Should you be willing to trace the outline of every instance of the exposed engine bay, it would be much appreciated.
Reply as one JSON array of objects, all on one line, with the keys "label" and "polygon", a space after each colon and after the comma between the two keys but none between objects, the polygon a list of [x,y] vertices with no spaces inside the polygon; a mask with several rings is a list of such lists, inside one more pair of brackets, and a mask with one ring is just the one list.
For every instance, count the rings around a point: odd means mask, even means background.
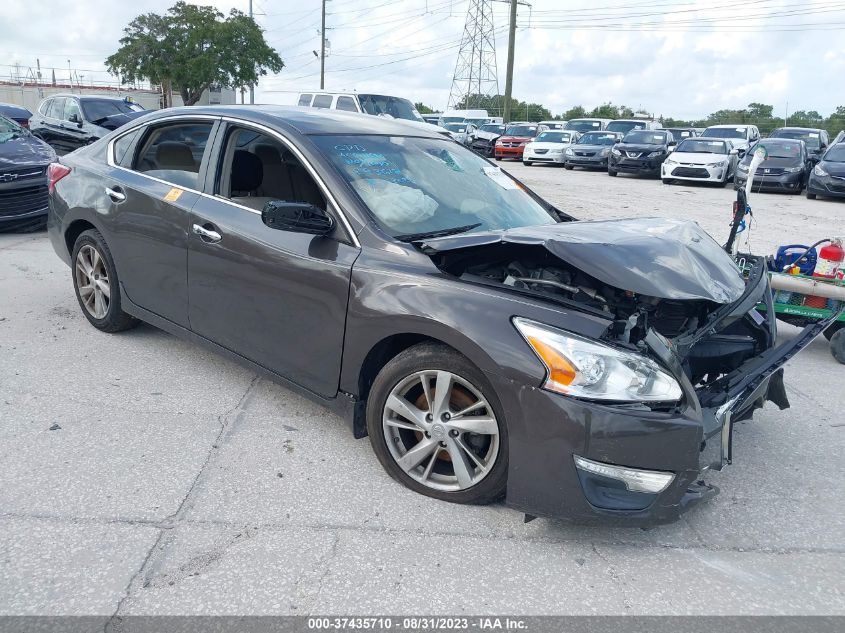
[{"label": "exposed engine bay", "polygon": [[[425,246],[437,266],[467,282],[509,287],[515,291],[583,310],[607,318],[610,322],[602,338],[615,344],[647,353],[645,338],[651,328],[671,341],[688,342],[676,348],[688,377],[694,386],[705,385],[730,372],[771,346],[772,336],[762,316],[752,310],[728,315],[745,291],[745,282],[728,255],[717,246],[715,251],[698,236],[692,235],[693,248],[717,260],[715,266],[695,268],[694,263],[681,261],[688,255],[674,237],[666,250],[661,248],[661,236],[645,235],[651,244],[643,253],[651,262],[639,264],[634,255],[635,244],[613,244],[613,222],[603,223],[601,245],[580,242],[564,243],[553,239],[549,232],[567,232],[572,227],[596,223],[569,223],[547,228],[541,243],[521,234],[498,241],[451,249],[446,242],[455,243],[456,237],[428,242]],[[596,257],[609,250],[618,258],[627,259],[628,266],[619,265],[619,274],[596,264]],[[671,255],[679,260],[677,271],[666,265]],[[576,249],[592,245],[592,259]],[[619,279],[619,286],[608,282],[610,275]],[[579,265],[574,265],[571,257],[580,257]],[[663,294],[658,297],[642,290]],[[575,245],[576,254],[568,252]]]}]

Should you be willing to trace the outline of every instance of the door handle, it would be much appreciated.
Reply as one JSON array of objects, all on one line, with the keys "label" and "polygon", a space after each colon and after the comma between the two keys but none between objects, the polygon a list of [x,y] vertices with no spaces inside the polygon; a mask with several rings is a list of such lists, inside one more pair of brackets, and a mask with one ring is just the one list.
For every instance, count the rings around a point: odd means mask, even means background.
[{"label": "door handle", "polygon": [[125,194],[124,194],[118,189],[109,188],[105,188],[105,192],[108,197],[113,201],[117,203],[123,202],[126,198]]},{"label": "door handle", "polygon": [[205,241],[211,243],[216,243],[221,241],[222,237],[220,233],[216,231],[204,228],[204,227],[194,223],[192,229],[194,234],[198,235]]}]

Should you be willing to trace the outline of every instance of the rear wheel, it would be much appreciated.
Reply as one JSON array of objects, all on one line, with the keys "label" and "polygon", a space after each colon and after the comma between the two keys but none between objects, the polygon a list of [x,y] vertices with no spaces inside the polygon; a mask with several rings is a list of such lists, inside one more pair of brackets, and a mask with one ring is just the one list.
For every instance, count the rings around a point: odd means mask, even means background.
[{"label": "rear wheel", "polygon": [[495,156],[495,160],[497,161],[501,161],[503,159],[499,156]]},{"label": "rear wheel", "polygon": [[618,173],[616,170],[608,169],[608,172],[607,172],[609,176],[616,177]]},{"label": "rear wheel", "polygon": [[845,328],[845,322],[838,321],[831,324],[823,333],[826,339],[830,341],[834,335],[839,331]]},{"label": "rear wheel", "polygon": [[121,309],[118,277],[110,251],[102,235],[94,228],[80,234],[75,243],[72,255],[74,289],[80,306],[85,316],[93,326],[102,331],[111,333],[129,329],[136,326],[139,321]]},{"label": "rear wheel", "polygon": [[367,404],[367,426],[373,450],[386,471],[405,486],[421,494],[450,502],[475,504],[488,503],[503,495],[506,483],[508,450],[506,426],[495,394],[483,374],[463,356],[443,345],[425,343],[410,348],[387,363],[375,379]]},{"label": "rear wheel", "polygon": [[565,164],[564,165],[565,169],[567,170],[571,170],[575,167],[573,165]]},{"label": "rear wheel", "polygon": [[845,364],[845,329],[840,329],[833,334],[830,340],[830,345],[831,353],[838,362]]}]

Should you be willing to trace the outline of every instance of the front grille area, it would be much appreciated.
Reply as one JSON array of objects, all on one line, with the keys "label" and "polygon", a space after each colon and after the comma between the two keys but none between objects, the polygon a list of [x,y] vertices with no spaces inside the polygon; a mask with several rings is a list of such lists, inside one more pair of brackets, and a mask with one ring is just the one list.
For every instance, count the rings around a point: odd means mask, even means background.
[{"label": "front grille area", "polygon": [[677,167],[671,172],[673,176],[693,178],[709,178],[709,172],[704,168],[682,167]]},{"label": "front grille area", "polygon": [[758,174],[764,176],[779,176],[784,174],[784,168],[766,168],[758,171]]},{"label": "front grille area", "polygon": [[575,155],[577,156],[586,157],[591,157],[596,155],[596,152],[575,151]]},{"label": "front grille area", "polygon": [[48,208],[48,190],[47,185],[30,187],[24,187],[7,190],[0,190],[0,218],[21,215]]},{"label": "front grille area", "polygon": [[547,149],[537,149],[533,151],[535,152],[533,153],[540,155],[546,154],[549,150]]},{"label": "front grille area", "polygon": [[19,182],[26,179],[42,177],[46,175],[46,167],[30,166],[31,167],[15,168],[0,168],[0,183],[7,182]]}]

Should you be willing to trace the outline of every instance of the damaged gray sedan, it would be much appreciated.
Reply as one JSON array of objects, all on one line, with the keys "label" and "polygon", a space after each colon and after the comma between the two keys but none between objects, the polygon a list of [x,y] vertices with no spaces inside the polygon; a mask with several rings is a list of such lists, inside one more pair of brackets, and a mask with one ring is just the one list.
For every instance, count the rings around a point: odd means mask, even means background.
[{"label": "damaged gray sedan", "polygon": [[92,325],[105,332],[128,330],[141,320],[208,347],[346,416],[356,438],[368,436],[379,461],[393,478],[419,493],[451,502],[484,503],[500,499],[526,514],[638,525],[671,521],[715,490],[702,481],[702,473],[731,461],[731,427],[770,400],[786,408],[781,366],[824,327],[815,326],[778,348],[764,260],[749,256],[743,269],[694,223],[656,219],[579,222],[547,203],[496,166],[448,140],[392,120],[347,113],[263,106],[173,109],[148,115],[51,166],[49,233],[56,252],[68,265],[81,309]]}]

